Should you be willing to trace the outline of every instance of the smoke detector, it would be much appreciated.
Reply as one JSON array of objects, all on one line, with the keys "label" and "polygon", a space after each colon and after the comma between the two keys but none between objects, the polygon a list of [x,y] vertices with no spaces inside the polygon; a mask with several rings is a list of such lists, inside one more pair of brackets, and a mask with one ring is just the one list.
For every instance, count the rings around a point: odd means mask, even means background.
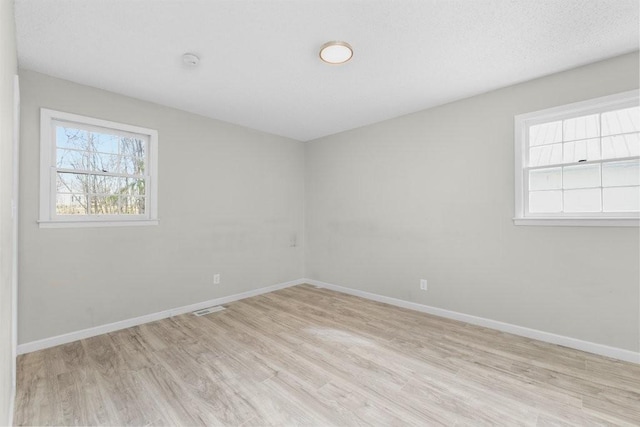
[{"label": "smoke detector", "polygon": [[199,64],[200,58],[194,54],[189,53],[185,53],[182,57],[183,64],[188,67],[195,67]]}]

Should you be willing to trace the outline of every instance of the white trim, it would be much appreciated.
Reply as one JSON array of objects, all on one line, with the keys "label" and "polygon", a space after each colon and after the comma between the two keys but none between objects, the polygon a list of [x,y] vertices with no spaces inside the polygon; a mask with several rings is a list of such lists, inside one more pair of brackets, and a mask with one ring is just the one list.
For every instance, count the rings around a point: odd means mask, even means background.
[{"label": "white trim", "polygon": [[104,221],[88,220],[86,221],[38,221],[39,227],[42,228],[74,228],[97,227],[110,227],[114,226],[118,227],[123,226],[154,226],[159,225],[159,220],[120,220]]},{"label": "white trim", "polygon": [[[59,225],[42,225],[64,222],[68,223],[59,227],[83,227],[85,222],[96,221],[95,217],[91,215],[78,215],[68,220],[65,216],[56,216],[54,207],[52,202],[56,192],[55,183],[55,168],[53,163],[55,156],[55,138],[52,123],[59,121],[71,122],[86,128],[96,128],[112,130],[117,134],[123,133],[140,135],[145,137],[147,148],[147,174],[144,178],[147,183],[147,192],[145,196],[146,205],[145,214],[140,216],[141,220],[158,221],[158,134],[156,130],[84,116],[41,108],[40,121],[40,196],[39,219],[40,227],[55,227]],[[103,221],[111,224],[90,226],[145,225],[158,225],[153,223],[141,224],[132,224],[132,220],[113,215]]]},{"label": "white trim", "polygon": [[574,218],[568,217],[564,218],[552,217],[554,218],[540,217],[531,217],[529,218],[513,218],[514,224],[520,226],[594,226],[617,227],[640,227],[640,219],[636,218]]},{"label": "white trim", "polygon": [[107,324],[81,330],[39,340],[18,345],[17,354],[24,354],[91,337],[104,334],[174,316],[191,312],[214,306],[226,304],[235,301],[271,292],[281,289],[305,283],[304,278],[277,284],[223,297],[183,306],[141,316]]},{"label": "white trim", "polygon": [[13,92],[14,100],[13,135],[13,170],[12,207],[12,220],[13,224],[12,235],[12,241],[13,245],[12,252],[12,324],[11,351],[12,355],[11,366],[11,385],[8,420],[7,425],[13,425],[14,410],[16,393],[17,369],[16,365],[17,357],[17,326],[18,318],[17,313],[18,271],[18,225],[19,217],[18,213],[19,205],[19,159],[20,113],[20,99],[19,76],[14,74],[14,85]]},{"label": "white trim", "polygon": [[635,363],[640,363],[640,352],[636,352],[555,334],[471,315],[407,301],[368,292],[332,284],[312,279],[304,279],[305,283],[332,290],[400,307],[460,321],[512,334],[567,347],[595,354]]},{"label": "white trim", "polygon": [[9,410],[7,423],[5,425],[9,426],[13,426],[15,406],[16,390],[16,386],[17,385],[13,384],[10,397],[9,406]]},{"label": "white trim", "polygon": [[[625,92],[541,110],[524,114],[516,115],[514,119],[514,218],[514,225],[601,226],[639,226],[638,221],[633,222],[626,218],[620,219],[615,217],[621,215],[617,213],[602,213],[587,220],[574,218],[566,214],[559,214],[555,216],[553,221],[545,214],[540,218],[528,213],[527,170],[527,159],[528,155],[527,130],[529,126],[536,124],[576,117],[584,114],[599,113],[608,108],[623,108],[637,106],[640,95],[640,90],[633,90]],[[601,163],[617,161],[619,159],[602,159],[584,163],[602,164]],[[544,168],[551,167],[562,167],[576,165],[575,163],[562,163],[555,165],[545,165]],[[626,159],[633,159],[638,158],[634,156]],[[543,167],[534,167],[538,169]]]}]

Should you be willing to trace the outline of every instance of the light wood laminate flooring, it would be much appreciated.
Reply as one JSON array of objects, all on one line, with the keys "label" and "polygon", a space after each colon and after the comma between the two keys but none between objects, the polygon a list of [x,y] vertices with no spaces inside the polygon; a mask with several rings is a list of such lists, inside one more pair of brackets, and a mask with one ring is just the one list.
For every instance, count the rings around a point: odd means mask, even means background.
[{"label": "light wood laminate flooring", "polygon": [[640,425],[640,366],[388,305],[307,285],[301,285],[227,304],[224,311],[200,317],[186,314],[20,356],[18,360],[18,387],[15,408],[15,425],[218,425],[244,426],[287,425],[508,425]]}]

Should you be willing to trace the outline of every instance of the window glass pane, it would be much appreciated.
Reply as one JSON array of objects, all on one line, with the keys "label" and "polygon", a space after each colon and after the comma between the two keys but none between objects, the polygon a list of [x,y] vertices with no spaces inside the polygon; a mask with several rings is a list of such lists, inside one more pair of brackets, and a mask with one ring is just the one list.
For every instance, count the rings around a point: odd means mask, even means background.
[{"label": "window glass pane", "polygon": [[119,147],[118,146],[119,137],[115,135],[111,135],[106,133],[91,132],[89,136],[90,140],[91,148],[94,151],[104,153],[118,154]]},{"label": "window glass pane", "polygon": [[56,167],[64,169],[89,170],[89,152],[85,151],[81,151],[65,149],[58,148],[56,155]]},{"label": "window glass pane", "polygon": [[[122,214],[141,215],[145,213],[145,179],[126,178],[114,176],[90,174],[58,173],[57,185],[56,211],[58,215],[85,214],[96,214],[105,215]],[[86,191],[91,195],[81,194],[67,194],[74,192],[78,193]]]},{"label": "window glass pane", "polygon": [[145,198],[141,197],[121,196],[121,207],[120,211],[122,214],[137,215],[141,215],[145,213]]},{"label": "window glass pane", "polygon": [[563,188],[567,189],[571,189],[593,187],[599,187],[601,183],[600,178],[600,164],[586,164],[584,165],[568,166],[563,168]]},{"label": "window glass pane", "polygon": [[114,173],[118,172],[120,160],[119,156],[115,154],[108,154],[93,152],[89,152],[89,170]]},{"label": "window glass pane", "polygon": [[587,116],[577,117],[572,119],[564,120],[563,125],[564,137],[564,141],[579,140],[592,138],[600,136],[599,121],[599,114],[593,114]]},{"label": "window glass pane", "polygon": [[60,148],[69,148],[81,150],[89,150],[89,144],[88,133],[87,131],[64,126],[56,125],[56,145]]},{"label": "window glass pane", "polygon": [[547,145],[536,147],[531,147],[529,154],[529,166],[539,166],[562,163],[562,144],[553,144],[551,145]]},{"label": "window glass pane", "polygon": [[583,160],[591,161],[592,160],[600,160],[600,140],[597,138],[587,140],[575,141],[564,143],[563,159],[564,163],[574,163]]},{"label": "window glass pane", "polygon": [[57,173],[56,188],[57,193],[84,193],[88,192],[90,185],[89,179],[89,175],[85,174],[65,173]]},{"label": "window glass pane", "polygon": [[118,203],[119,205],[119,195],[90,195],[89,202],[90,214],[106,215],[117,214],[119,210]]},{"label": "window glass pane", "polygon": [[100,175],[91,175],[89,192],[96,194],[116,194],[120,193],[122,187],[121,178],[112,176]]},{"label": "window glass pane", "polygon": [[602,156],[604,159],[636,156],[640,155],[640,133],[634,133],[630,134],[606,137],[602,137]]},{"label": "window glass pane", "polygon": [[602,166],[602,183],[604,187],[634,185],[640,185],[640,160],[632,160],[628,161],[604,163]]},{"label": "window glass pane", "polygon": [[125,194],[135,196],[145,196],[145,179],[126,178],[122,178],[120,183],[119,194]]},{"label": "window glass pane", "polygon": [[579,212],[601,212],[601,192],[600,187],[596,189],[590,189],[570,190],[564,191],[563,198],[564,196],[564,212],[576,213]]},{"label": "window glass pane", "polygon": [[559,121],[531,126],[529,129],[529,146],[535,146],[559,142],[562,142],[562,122]]},{"label": "window glass pane", "polygon": [[529,211],[533,213],[543,213],[562,212],[562,191],[533,191],[529,193]]},{"label": "window glass pane", "polygon": [[634,107],[608,112],[602,114],[602,135],[613,135],[623,133],[640,131],[640,107]]},{"label": "window glass pane", "polygon": [[121,157],[121,167],[120,169],[121,173],[132,175],[144,175],[145,170],[144,159],[133,157]]},{"label": "window glass pane", "polygon": [[88,206],[87,201],[87,196],[83,194],[56,194],[56,215],[86,215]]},{"label": "window glass pane", "polygon": [[560,189],[562,184],[562,179],[561,168],[551,168],[547,169],[538,169],[529,171],[529,190],[539,190]]},{"label": "window glass pane", "polygon": [[146,152],[146,141],[140,138],[130,137],[120,137],[120,154],[123,155],[133,157],[140,159],[144,159]]},{"label": "window glass pane", "polygon": [[625,187],[603,188],[603,210],[606,212],[635,212],[640,211],[640,187],[636,186],[632,187]]}]

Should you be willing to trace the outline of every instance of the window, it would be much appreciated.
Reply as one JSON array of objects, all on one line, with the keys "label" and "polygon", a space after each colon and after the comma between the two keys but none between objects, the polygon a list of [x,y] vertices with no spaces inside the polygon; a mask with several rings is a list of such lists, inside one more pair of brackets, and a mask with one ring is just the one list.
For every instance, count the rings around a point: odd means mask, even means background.
[{"label": "window", "polygon": [[638,90],[517,116],[515,120],[515,155],[516,201],[514,221],[516,225],[593,225],[638,226],[640,221],[640,112]]},{"label": "window", "polygon": [[63,227],[125,225],[157,225],[157,132],[153,130],[66,113],[41,109],[40,227]]}]

